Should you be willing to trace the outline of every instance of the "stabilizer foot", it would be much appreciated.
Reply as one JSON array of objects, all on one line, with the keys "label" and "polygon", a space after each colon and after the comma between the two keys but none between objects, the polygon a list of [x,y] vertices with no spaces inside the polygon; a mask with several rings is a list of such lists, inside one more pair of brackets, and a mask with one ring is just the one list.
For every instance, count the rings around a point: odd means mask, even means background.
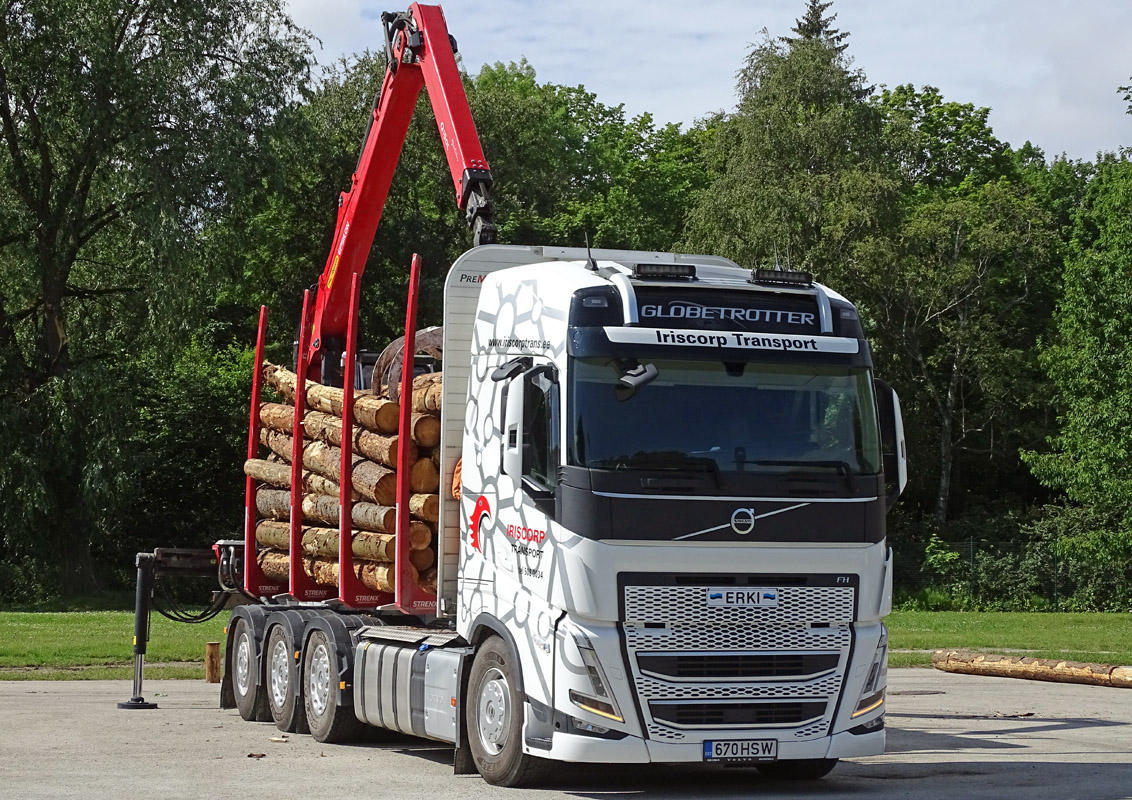
[{"label": "stabilizer foot", "polygon": [[138,696],[134,696],[129,701],[116,703],[119,709],[155,709],[159,707],[156,703],[145,701],[144,697]]}]

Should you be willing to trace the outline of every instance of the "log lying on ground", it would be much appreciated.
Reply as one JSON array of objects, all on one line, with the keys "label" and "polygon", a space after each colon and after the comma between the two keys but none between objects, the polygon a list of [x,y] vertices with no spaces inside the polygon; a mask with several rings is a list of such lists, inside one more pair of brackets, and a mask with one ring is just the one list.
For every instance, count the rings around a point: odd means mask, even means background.
[{"label": "log lying on ground", "polygon": [[[289,489],[291,476],[291,467],[273,452],[274,461],[259,459],[250,459],[245,462],[244,469],[245,474],[262,483]],[[338,497],[340,492],[339,483],[309,470],[304,470],[302,477],[302,489],[308,493]],[[362,495],[351,489],[351,500],[359,501]]]},{"label": "log lying on ground", "polygon": [[1132,667],[993,654],[948,650],[940,650],[933,653],[932,663],[935,668],[952,673],[1018,678],[1056,682],[1086,684],[1127,688],[1132,688]]},{"label": "log lying on ground", "polygon": [[[351,506],[351,520],[354,527],[360,530],[393,534],[396,530],[396,508],[364,502],[353,502]],[[301,508],[304,521],[336,526],[339,521],[339,507],[338,498],[319,494],[303,494]],[[290,490],[262,489],[257,494],[257,510],[261,517],[279,520],[290,519]]]},{"label": "log lying on ground", "polygon": [[[374,433],[358,426],[353,426],[352,448],[354,452],[382,465],[395,469],[397,465],[399,436],[395,435],[390,436]],[[340,448],[342,440],[342,419],[329,414],[316,411],[307,411],[303,421],[304,433],[306,438],[323,442]],[[273,430],[289,434],[293,433],[294,421],[294,407],[276,403],[264,403],[260,409],[260,418],[263,425]],[[412,440],[409,444],[410,463],[417,461],[417,446]]]},{"label": "log lying on ground", "polygon": [[[351,485],[362,497],[377,505],[390,506],[395,505],[396,491],[396,475],[392,470],[374,463],[355,453],[352,463]],[[338,482],[340,475],[341,449],[322,442],[312,441],[303,446],[303,467]],[[264,427],[261,432],[261,442],[283,459],[290,461],[293,436]]]},{"label": "log lying on ground", "polygon": [[[396,535],[354,530],[352,534],[351,544],[353,557],[360,559],[384,562],[394,562],[396,553]],[[339,537],[337,529],[305,526],[301,529],[303,555],[336,559],[339,554]],[[264,520],[256,525],[256,539],[260,545],[284,551],[289,551],[290,527],[288,523]],[[421,525],[415,529],[411,527],[409,534],[410,547],[415,551],[428,549],[431,541],[431,533],[426,526]]]},{"label": "log lying on ground", "polygon": [[[359,393],[355,398],[353,411],[356,423],[378,433],[390,434],[396,433],[399,419],[398,404],[387,399]],[[308,408],[341,417],[343,404],[343,392],[341,388],[324,386],[308,380],[306,386],[306,404]],[[297,385],[297,376],[289,370],[264,362],[262,369],[264,379],[278,393],[293,404]]]},{"label": "log lying on ground", "polygon": [[[392,565],[371,562],[359,561],[354,563],[354,572],[363,585],[373,591],[394,592],[395,574]],[[339,586],[339,562],[327,559],[312,557],[303,557],[304,571],[317,583],[330,586]],[[279,583],[286,584],[289,578],[289,557],[287,553],[271,550],[263,550],[258,555],[258,562],[266,577]],[[414,583],[419,579],[415,569],[410,568]]]}]

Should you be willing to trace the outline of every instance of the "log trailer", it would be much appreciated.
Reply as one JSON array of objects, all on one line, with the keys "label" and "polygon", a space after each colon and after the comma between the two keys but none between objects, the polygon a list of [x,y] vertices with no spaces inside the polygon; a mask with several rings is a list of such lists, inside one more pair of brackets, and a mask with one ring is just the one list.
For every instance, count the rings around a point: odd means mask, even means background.
[{"label": "log trailer", "polygon": [[[775,777],[820,778],[841,758],[880,754],[884,747],[887,635],[882,619],[891,609],[892,566],[884,519],[907,481],[899,398],[877,378],[855,306],[802,272],[742,268],[727,259],[704,255],[495,245],[488,165],[481,151],[440,8],[414,4],[405,15],[384,15],[389,66],[351,189],[342,195],[335,242],[300,332],[296,372],[315,383],[342,386],[345,432],[351,424],[358,286],[412,110],[424,83],[433,104],[459,201],[476,231],[476,246],[451,265],[444,288],[438,559],[435,595],[412,582],[407,562],[407,470],[400,471],[395,592],[375,594],[351,575],[349,444],[342,451],[340,587],[313,584],[301,567],[299,488],[292,488],[290,576],[287,586],[271,581],[256,564],[256,482],[249,477],[245,538],[214,547],[225,587],[255,601],[235,607],[227,633],[221,705],[329,743],[356,738],[367,725],[455,744],[455,769],[506,786],[529,784],[552,762],[706,762],[753,767]],[[413,259],[404,353],[415,353],[415,288],[419,259]],[[259,369],[252,402],[249,459],[257,455]],[[408,417],[410,370],[405,370],[401,417]],[[297,444],[291,487],[301,483],[301,452]],[[299,380],[295,429],[300,430],[304,400]],[[462,466],[459,499],[451,492],[457,462]]]}]

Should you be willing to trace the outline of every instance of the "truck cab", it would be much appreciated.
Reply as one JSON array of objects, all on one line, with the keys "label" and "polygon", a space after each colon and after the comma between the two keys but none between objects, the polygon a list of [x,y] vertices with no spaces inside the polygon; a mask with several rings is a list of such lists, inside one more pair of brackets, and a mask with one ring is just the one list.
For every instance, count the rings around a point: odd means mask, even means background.
[{"label": "truck cab", "polygon": [[885,513],[906,482],[899,403],[891,389],[874,378],[871,355],[854,306],[804,273],[744,269],[726,259],[696,255],[490,245],[473,249],[454,264],[446,281],[442,470],[447,481],[462,459],[459,502],[443,487],[440,610],[473,646],[494,638],[499,662],[472,672],[465,694],[468,741],[481,773],[492,759],[518,764],[529,758],[626,763],[708,761],[747,763],[769,771],[823,774],[840,758],[882,753],[887,638],[882,619],[891,608],[891,556],[885,541]]}]

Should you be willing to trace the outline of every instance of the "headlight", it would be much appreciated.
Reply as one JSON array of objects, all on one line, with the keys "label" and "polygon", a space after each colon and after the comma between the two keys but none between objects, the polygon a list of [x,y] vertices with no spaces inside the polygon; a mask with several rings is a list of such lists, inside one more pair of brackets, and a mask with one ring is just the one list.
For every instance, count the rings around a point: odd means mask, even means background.
[{"label": "headlight", "polygon": [[887,681],[887,631],[882,623],[880,639],[867,677],[864,684],[858,704],[851,717],[855,719],[882,707],[885,700],[885,689]]},{"label": "headlight", "polygon": [[577,647],[591,684],[592,694],[587,694],[571,689],[569,695],[570,701],[580,708],[594,714],[620,723],[624,721],[613,695],[608,681],[588,637],[583,633],[571,627],[570,632]]}]

